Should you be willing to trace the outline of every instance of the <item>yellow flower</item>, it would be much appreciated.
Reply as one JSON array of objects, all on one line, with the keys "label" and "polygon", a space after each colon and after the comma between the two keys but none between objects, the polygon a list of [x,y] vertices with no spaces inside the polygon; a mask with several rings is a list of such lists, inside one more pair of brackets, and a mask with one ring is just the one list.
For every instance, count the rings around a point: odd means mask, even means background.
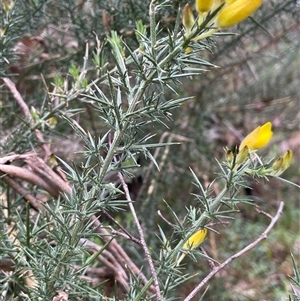
[{"label": "yellow flower", "polygon": [[195,22],[194,16],[189,4],[187,3],[184,8],[183,11],[182,22],[186,30],[185,37],[188,37],[190,35],[192,27],[194,26]]},{"label": "yellow flower", "polygon": [[207,230],[206,228],[202,228],[194,234],[187,240],[183,246],[184,251],[183,252],[180,257],[176,260],[176,265],[178,266],[180,263],[188,253],[188,250],[192,250],[199,246],[204,240],[207,234]]},{"label": "yellow flower", "polygon": [[217,18],[217,23],[218,27],[223,28],[229,27],[234,25],[242,21],[248,17],[252,14],[259,8],[263,1],[264,0],[239,0],[231,1],[233,0],[228,1],[228,0],[226,2],[227,6],[221,11]]},{"label": "yellow flower", "polygon": [[215,0],[196,0],[196,9],[198,13],[202,13],[209,12],[211,9],[213,5],[214,1]]},{"label": "yellow flower", "polygon": [[[211,10],[213,11],[220,7],[220,5],[222,5],[225,1],[226,0],[214,0],[214,2]],[[226,6],[228,1],[229,3],[229,1],[230,0],[226,1],[226,2]]]},{"label": "yellow flower", "polygon": [[204,240],[207,234],[207,230],[208,229],[204,228],[202,229],[201,229],[191,236],[183,246],[183,249],[194,249],[201,244]]},{"label": "yellow flower", "polygon": [[240,145],[239,150],[240,152],[246,145],[250,151],[252,150],[256,150],[265,146],[270,140],[273,134],[272,129],[271,131],[272,126],[271,122],[268,122],[263,125],[259,126],[244,138]]}]

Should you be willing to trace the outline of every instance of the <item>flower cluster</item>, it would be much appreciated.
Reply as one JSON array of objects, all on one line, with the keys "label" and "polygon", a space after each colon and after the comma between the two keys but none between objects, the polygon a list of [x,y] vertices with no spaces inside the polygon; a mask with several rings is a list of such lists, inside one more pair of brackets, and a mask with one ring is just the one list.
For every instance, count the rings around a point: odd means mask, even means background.
[{"label": "flower cluster", "polygon": [[[234,160],[234,153],[230,150],[227,151],[226,155],[228,163],[232,166],[233,162],[234,162],[236,169],[248,159],[246,158],[251,158],[251,155],[259,149],[267,145],[271,139],[273,134],[272,130],[272,126],[271,122],[267,122],[261,126],[259,126],[255,129],[243,139],[238,149],[238,153]],[[271,176],[279,176],[290,166],[293,156],[292,150],[287,150],[285,154],[276,159],[273,164],[270,168],[262,168],[258,171],[260,175]]]},{"label": "flower cluster", "polygon": [[197,23],[195,20],[194,15],[191,8],[189,4],[186,4],[184,8],[183,13],[182,21],[185,28],[185,36],[186,38],[190,37],[193,29],[201,25],[205,19],[207,17],[217,11],[213,18],[207,23],[206,27],[211,29],[206,32],[199,34],[191,40],[196,41],[205,38],[211,35],[218,30],[224,28],[230,27],[241,22],[255,12],[261,5],[263,0],[196,0],[195,5],[198,16],[197,17]]}]

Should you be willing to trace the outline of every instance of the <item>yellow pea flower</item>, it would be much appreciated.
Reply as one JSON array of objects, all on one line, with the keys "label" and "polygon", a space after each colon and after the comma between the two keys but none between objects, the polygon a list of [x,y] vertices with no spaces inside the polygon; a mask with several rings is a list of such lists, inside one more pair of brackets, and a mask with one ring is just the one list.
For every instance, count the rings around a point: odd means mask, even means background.
[{"label": "yellow pea flower", "polygon": [[244,138],[240,145],[239,150],[240,152],[246,145],[250,151],[252,150],[256,150],[265,146],[270,140],[273,134],[272,129],[271,131],[272,126],[271,122],[268,122],[263,125],[259,126]]},{"label": "yellow pea flower", "polygon": [[230,0],[232,1],[227,1],[228,6],[227,4],[226,6],[220,13],[217,18],[216,22],[219,28],[224,28],[232,26],[239,23],[248,17],[252,14],[259,8],[263,1],[264,0],[238,0],[234,1]]},{"label": "yellow pea flower", "polygon": [[228,6],[237,1],[238,0],[226,0],[226,6]]},{"label": "yellow pea flower", "polygon": [[207,230],[208,229],[204,228],[202,229],[201,229],[191,236],[183,246],[183,249],[185,249],[189,250],[194,249],[201,244],[204,240],[207,234]]},{"label": "yellow pea flower", "polygon": [[215,0],[196,0],[196,9],[198,13],[205,13],[210,11],[213,5],[214,1]]},{"label": "yellow pea flower", "polygon": [[[225,0],[214,0],[214,1],[211,11],[213,11],[219,7],[219,6],[225,2]],[[230,0],[227,0],[225,4],[226,5],[228,4],[226,3]],[[224,7],[223,8],[224,10]]]},{"label": "yellow pea flower", "polygon": [[183,246],[184,251],[181,255],[176,261],[176,265],[179,266],[180,263],[188,253],[188,250],[192,250],[199,246],[204,240],[207,234],[207,230],[206,228],[202,228],[194,234],[187,240]]}]

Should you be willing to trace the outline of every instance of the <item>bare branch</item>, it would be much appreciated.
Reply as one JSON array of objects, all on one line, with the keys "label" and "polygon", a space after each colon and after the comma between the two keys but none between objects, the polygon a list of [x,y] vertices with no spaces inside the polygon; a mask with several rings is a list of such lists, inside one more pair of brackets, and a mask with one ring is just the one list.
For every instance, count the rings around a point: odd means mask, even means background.
[{"label": "bare branch", "polygon": [[[5,84],[9,89],[13,95],[17,102],[21,108],[24,114],[29,121],[32,126],[34,122],[29,109],[26,103],[17,89],[14,83],[8,78],[2,78]],[[37,129],[36,128],[35,133],[35,134],[39,142],[40,142],[45,153],[45,158],[43,159],[47,159],[51,156],[51,151],[49,147],[45,142],[42,133]]]},{"label": "bare branch", "polygon": [[3,177],[1,172],[0,171],[0,175],[3,181],[5,182],[13,189],[18,193],[23,196],[24,199],[28,201],[33,208],[38,211],[41,209],[40,201],[36,198],[33,196],[16,181],[14,179],[7,175],[3,175]]},{"label": "bare branch", "polygon": [[12,163],[14,161],[21,159],[25,159],[31,156],[35,156],[37,155],[33,152],[29,152],[31,153],[19,154],[17,154],[9,155],[5,157],[0,158],[0,164]]},{"label": "bare branch", "polygon": [[255,210],[259,213],[266,216],[267,217],[272,220],[272,216],[268,213],[258,208],[258,206],[256,206]]},{"label": "bare branch", "polygon": [[68,183],[66,182],[59,176],[45,163],[43,159],[42,159],[37,156],[34,157],[26,158],[25,161],[32,169],[34,171],[43,179],[48,183],[55,188],[56,192],[56,196],[61,192],[65,192],[69,194],[73,193],[72,192],[72,189]]},{"label": "bare branch", "polygon": [[[111,253],[106,250],[103,250],[103,255],[98,255],[97,258],[99,261],[103,263],[106,267],[112,271],[115,278],[124,288],[127,292],[129,291],[128,276],[112,255]],[[102,247],[93,242],[89,240],[85,239],[80,239],[80,243],[86,247],[87,247],[87,251],[91,254],[98,252],[101,248]],[[105,251],[105,257],[104,255],[103,257],[104,253]]]},{"label": "bare branch", "polygon": [[141,242],[136,238],[131,235],[124,227],[109,214],[106,210],[102,209],[102,212],[116,225],[125,233],[121,233],[112,229],[112,233],[114,232],[118,235],[120,235],[129,239],[138,244],[141,244]]},{"label": "bare branch", "polygon": [[[128,268],[132,273],[141,278],[144,284],[145,284],[149,281],[148,280],[138,267],[134,264],[130,258],[124,250],[117,242],[115,239],[111,240],[107,248],[124,268]],[[102,226],[100,222],[97,218],[96,216],[92,216],[91,219],[92,220],[95,227],[95,231],[102,234],[101,238],[104,242],[108,242],[111,239],[112,235]],[[151,286],[149,289],[150,292],[155,293],[155,289]]]},{"label": "bare branch", "polygon": [[122,172],[118,172],[118,176],[120,180],[125,193],[126,199],[128,200],[130,209],[132,214],[139,233],[141,244],[145,253],[146,258],[149,265],[151,274],[152,276],[156,294],[156,299],[157,301],[161,301],[163,299],[162,298],[159,285],[158,280],[153,261],[145,240],[143,230],[137,216],[135,209],[133,205],[128,187],[121,173]]},{"label": "bare branch", "polygon": [[272,218],[270,223],[266,230],[254,241],[247,246],[243,249],[230,257],[217,267],[214,268],[194,289],[183,301],[190,301],[208,282],[212,277],[225,267],[233,260],[241,256],[247,252],[252,249],[259,243],[263,240],[267,238],[267,235],[271,230],[280,217],[281,214],[283,209],[284,204],[285,203],[281,202],[277,211],[276,215]]},{"label": "bare branch", "polygon": [[17,101],[19,105],[23,111],[24,115],[28,118],[30,122],[32,121],[32,117],[30,113],[30,111],[27,105],[23,99],[21,95],[17,89],[14,83],[8,78],[2,78],[5,84],[9,89]]}]

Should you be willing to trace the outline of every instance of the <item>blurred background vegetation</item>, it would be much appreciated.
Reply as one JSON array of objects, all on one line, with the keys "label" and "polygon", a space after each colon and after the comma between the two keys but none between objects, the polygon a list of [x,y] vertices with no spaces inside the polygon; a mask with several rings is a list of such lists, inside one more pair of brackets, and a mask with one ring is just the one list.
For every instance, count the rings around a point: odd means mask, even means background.
[{"label": "blurred background vegetation", "polygon": [[[181,145],[169,147],[154,154],[162,169],[158,174],[144,158],[139,158],[143,168],[136,171],[136,177],[130,180],[130,187],[146,232],[148,242],[154,245],[158,243],[155,234],[158,224],[164,225],[157,215],[157,209],[166,214],[162,199],[166,200],[178,214],[194,202],[192,179],[189,166],[206,185],[214,178],[217,167],[216,158],[222,162],[225,146],[233,148],[246,134],[257,126],[269,121],[273,123],[274,138],[264,152],[269,160],[282,154],[287,148],[294,151],[294,161],[283,177],[300,185],[300,140],[299,123],[300,119],[299,84],[300,75],[299,2],[293,1],[265,0],[262,6],[253,16],[230,30],[236,34],[210,37],[210,47],[199,55],[215,65],[197,77],[183,80],[183,85],[179,87],[181,96],[195,96],[175,111],[167,128],[159,124],[148,132],[156,131],[153,141],[182,141]],[[136,20],[142,19],[144,24],[148,24],[148,1],[138,0],[109,1],[93,0],[51,0],[21,0],[17,1],[3,0],[0,18],[2,22],[0,36],[0,77],[10,77],[30,108],[32,106],[41,114],[54,108],[47,93],[53,91],[53,83],[71,73],[72,66],[81,67],[87,43],[90,47],[89,60],[92,60],[97,35],[101,45],[111,30],[116,30],[133,48],[137,43],[133,34]],[[288,276],[293,274],[290,252],[294,253],[298,263],[300,258],[299,215],[299,190],[275,179],[260,185],[249,181],[250,188],[243,192],[264,210],[274,212],[277,205],[282,199],[285,203],[284,214],[268,239],[247,255],[234,262],[211,281],[206,296],[207,300],[286,300],[291,289]],[[266,217],[257,217],[254,206],[240,207],[240,212],[232,222],[233,227],[220,226],[220,234],[210,233],[204,249],[218,261],[222,261],[243,247],[262,232],[268,223]],[[0,107],[0,157],[12,153],[21,153],[36,149],[37,143],[29,126],[23,119],[21,109],[8,89],[1,82]],[[69,162],[80,163],[80,157],[77,153],[84,146],[64,120],[58,120],[55,128],[45,127],[43,133],[54,154]],[[85,129],[96,135],[105,127],[95,116],[96,112],[88,105],[73,101],[72,105],[79,110],[76,119]],[[163,26],[162,36],[174,25],[178,5],[183,6],[187,1],[178,0],[162,11],[159,17]],[[201,265],[195,262],[188,264],[188,269],[201,271],[199,275],[181,288],[176,297],[184,297],[211,268],[201,260]],[[123,246],[137,263],[143,260],[127,246]],[[132,224],[130,217],[123,213],[128,229]],[[110,54],[104,47],[102,54],[110,58]],[[89,75],[97,78],[97,69]],[[175,96],[170,94],[163,97],[170,99]]]}]

